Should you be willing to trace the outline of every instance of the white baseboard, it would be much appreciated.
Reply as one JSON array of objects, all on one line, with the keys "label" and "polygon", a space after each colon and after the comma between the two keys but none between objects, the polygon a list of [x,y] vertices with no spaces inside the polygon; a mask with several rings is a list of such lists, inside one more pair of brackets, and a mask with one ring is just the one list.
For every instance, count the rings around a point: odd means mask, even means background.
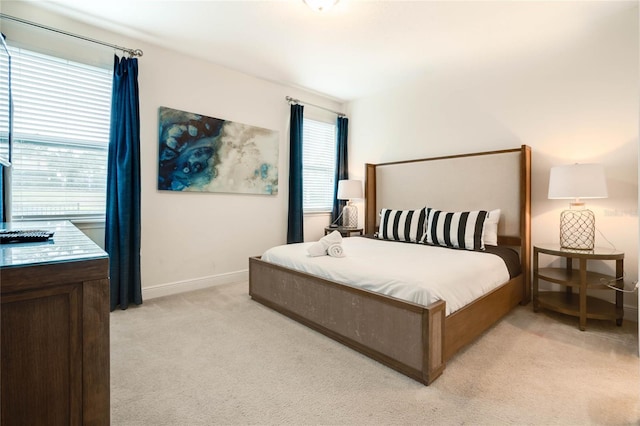
[{"label": "white baseboard", "polygon": [[166,283],[142,288],[142,292],[143,300],[153,299],[154,298],[182,293],[206,288],[224,284],[236,283],[237,282],[248,281],[248,270],[242,270],[233,272],[181,281]]},{"label": "white baseboard", "polygon": [[639,321],[638,312],[638,308],[634,306],[630,306],[626,305],[622,308],[624,308],[624,320],[628,320],[632,321],[637,322]]}]

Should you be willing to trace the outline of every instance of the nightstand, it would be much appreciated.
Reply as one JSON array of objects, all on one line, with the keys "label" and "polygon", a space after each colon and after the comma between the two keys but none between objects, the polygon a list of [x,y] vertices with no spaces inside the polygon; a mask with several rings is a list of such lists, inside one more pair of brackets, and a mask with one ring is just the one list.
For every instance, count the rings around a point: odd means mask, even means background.
[{"label": "nightstand", "polygon": [[[535,313],[542,308],[578,317],[580,330],[586,330],[586,322],[588,318],[594,319],[615,320],[618,326],[622,325],[623,315],[623,293],[609,288],[606,284],[619,288],[623,288],[624,260],[624,253],[613,249],[596,247],[592,250],[575,250],[562,248],[558,245],[547,244],[534,246],[533,261],[533,308]],[[589,260],[608,261],[615,261],[615,276],[598,273],[588,270],[588,264]],[[552,267],[539,268],[539,258],[541,254],[546,255],[560,257],[565,259],[565,268]],[[595,297],[587,296],[587,289],[602,289],[615,291],[615,303],[609,302]],[[565,291],[538,291],[540,280],[565,286]],[[575,258],[579,263],[579,269],[573,269],[573,262]],[[577,293],[572,292],[575,287]]]},{"label": "nightstand", "polygon": [[324,229],[324,234],[327,235],[332,232],[337,230],[344,237],[350,237],[352,234],[363,235],[363,229],[361,228],[347,227],[340,226],[336,227],[326,226]]}]

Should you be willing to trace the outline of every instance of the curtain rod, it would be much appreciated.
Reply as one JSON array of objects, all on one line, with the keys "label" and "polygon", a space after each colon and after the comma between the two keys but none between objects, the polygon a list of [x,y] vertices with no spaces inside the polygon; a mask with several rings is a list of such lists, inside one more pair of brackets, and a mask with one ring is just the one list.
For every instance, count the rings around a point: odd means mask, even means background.
[{"label": "curtain rod", "polygon": [[346,117],[346,114],[329,109],[321,106],[312,104],[310,103],[302,102],[289,96],[286,96],[286,99],[289,103],[298,104],[308,105],[317,108],[330,112],[334,113],[340,117]]},{"label": "curtain rod", "polygon": [[0,18],[6,19],[18,22],[24,24],[29,25],[75,38],[113,48],[114,49],[122,51],[129,54],[132,57],[139,56],[143,56],[143,51],[139,49],[132,49],[119,46],[109,43],[94,39],[71,33],[50,27],[12,16],[0,13]]}]

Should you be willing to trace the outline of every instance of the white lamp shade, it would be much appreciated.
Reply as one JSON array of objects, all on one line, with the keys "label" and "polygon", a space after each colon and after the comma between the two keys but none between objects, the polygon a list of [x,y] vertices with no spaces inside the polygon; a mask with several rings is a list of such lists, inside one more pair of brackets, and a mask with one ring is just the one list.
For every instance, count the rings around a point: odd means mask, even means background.
[{"label": "white lamp shade", "polygon": [[551,168],[548,192],[548,199],[583,199],[606,198],[608,197],[607,185],[603,166],[599,164],[574,164],[572,165],[555,166]]},{"label": "white lamp shade", "polygon": [[338,183],[337,199],[343,200],[358,199],[363,198],[362,184],[360,180],[340,180]]}]

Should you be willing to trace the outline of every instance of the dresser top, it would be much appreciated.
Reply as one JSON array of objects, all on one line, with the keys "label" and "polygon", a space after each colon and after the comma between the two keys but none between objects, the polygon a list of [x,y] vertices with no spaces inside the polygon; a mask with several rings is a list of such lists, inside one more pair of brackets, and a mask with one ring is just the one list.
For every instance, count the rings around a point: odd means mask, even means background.
[{"label": "dresser top", "polygon": [[0,229],[13,230],[30,230],[37,229],[55,232],[53,236],[49,241],[0,244],[0,267],[4,268],[13,267],[32,266],[40,264],[58,263],[71,261],[106,258],[107,254],[80,230],[68,221],[30,221],[28,222],[0,222]]}]

